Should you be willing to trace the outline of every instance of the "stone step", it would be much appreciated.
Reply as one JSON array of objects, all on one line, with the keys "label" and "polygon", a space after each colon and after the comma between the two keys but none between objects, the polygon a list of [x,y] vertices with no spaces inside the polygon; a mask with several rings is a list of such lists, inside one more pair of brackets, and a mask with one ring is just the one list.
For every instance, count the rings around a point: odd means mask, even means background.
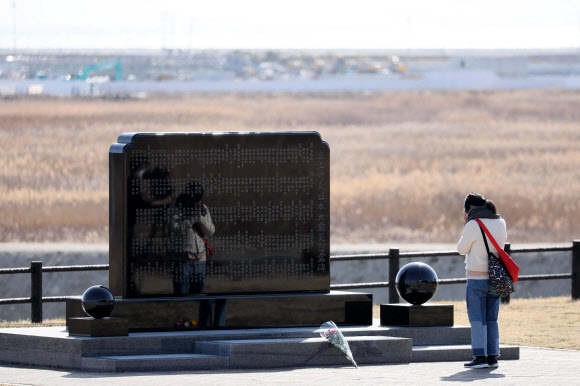
[{"label": "stone step", "polygon": [[[414,345],[455,345],[470,344],[471,340],[471,328],[467,326],[455,325],[457,326],[416,327],[401,327],[379,328],[380,334],[386,336],[412,338]],[[342,327],[343,334],[350,335],[349,331]]]},{"label": "stone step", "polygon": [[157,355],[119,355],[92,357],[83,357],[81,369],[87,371],[120,372],[143,371],[168,371],[191,370],[205,370],[222,369],[228,367],[228,358],[223,356],[210,355],[204,354],[159,354]]},{"label": "stone step", "polygon": [[[321,338],[291,338],[285,339],[228,340],[199,342],[196,345],[196,352],[229,357],[229,368],[265,368],[331,365],[351,365],[345,355],[325,339]],[[412,358],[412,340],[408,338],[401,338],[382,336],[356,336],[347,338],[349,346],[357,364],[410,362]]]},{"label": "stone step", "polygon": [[[204,341],[195,343],[196,353],[141,355],[106,355],[82,358],[82,370],[114,372],[139,371],[207,370],[231,368],[245,369],[340,365],[353,366],[344,354],[323,338],[288,338],[284,339],[259,339]],[[471,345],[442,345],[412,346],[412,339],[381,336],[356,336],[347,338],[354,360],[360,364],[459,361],[469,361],[471,357]],[[512,360],[519,359],[519,347],[515,346],[501,345],[501,360]]]},{"label": "stone step", "polygon": [[[296,328],[246,329],[131,333],[128,336],[95,338],[72,336],[62,327],[38,327],[34,328],[14,328],[0,329],[0,363],[9,363],[102,371],[149,371],[163,371],[173,365],[163,365],[156,367],[146,363],[141,367],[125,362],[133,358],[150,358],[148,362],[153,363],[155,359],[172,358],[171,355],[189,355],[190,363],[185,358],[182,369],[197,368],[191,362],[195,361],[201,369],[224,368],[258,368],[262,367],[324,365],[329,364],[350,365],[342,353],[320,338],[320,329],[306,327]],[[440,327],[382,327],[375,324],[374,326],[345,326],[339,327],[350,345],[356,361],[362,364],[371,363],[452,360],[469,360],[470,327],[466,326]],[[465,345],[462,354],[449,354],[446,360],[439,351],[432,355],[429,348],[421,352],[419,346],[431,346],[442,349],[444,344],[453,347]],[[266,364],[270,350],[276,353],[283,343],[292,346],[286,349],[293,354],[281,352],[280,358]],[[235,353],[251,350],[257,341],[265,344],[250,356],[254,362],[241,358]],[[397,342],[397,338],[403,343],[397,343],[406,346],[390,349],[387,342]],[[502,350],[502,359],[513,359],[510,355],[510,351]],[[314,358],[326,350],[325,359]],[[206,356],[221,354],[221,358],[211,359]],[[300,345],[296,342],[314,342]],[[411,344],[417,348],[413,354]],[[274,344],[280,345],[277,349],[272,348]],[[194,354],[206,354],[199,358]],[[230,366],[230,354],[234,360]]]},{"label": "stone step", "polygon": [[[412,353],[412,362],[433,362],[456,361],[468,361],[472,359],[471,345],[429,345],[427,346],[413,346]],[[519,359],[519,346],[500,345],[501,356],[499,358],[502,360],[515,360]]]},{"label": "stone step", "polygon": [[[72,337],[82,343],[83,356],[124,355],[137,355],[142,353],[161,354],[194,353],[196,344],[209,341],[254,340],[264,339],[319,338],[320,330],[311,328],[287,328],[283,329],[214,330],[173,332],[155,332],[131,333],[126,337],[110,337],[98,338]],[[414,345],[466,344],[470,342],[471,332],[470,328],[465,326],[441,327],[410,327],[344,326],[339,328],[348,340],[357,337],[381,337],[411,338]],[[25,339],[21,345],[27,346]]]}]

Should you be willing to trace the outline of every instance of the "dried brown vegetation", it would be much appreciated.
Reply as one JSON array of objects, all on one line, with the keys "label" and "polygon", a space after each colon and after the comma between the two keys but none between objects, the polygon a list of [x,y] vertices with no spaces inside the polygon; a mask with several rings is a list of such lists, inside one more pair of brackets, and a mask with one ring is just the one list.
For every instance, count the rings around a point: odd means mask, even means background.
[{"label": "dried brown vegetation", "polygon": [[[580,335],[573,332],[580,330],[580,302],[572,300],[568,297],[552,297],[550,298],[522,299],[512,299],[508,305],[501,305],[499,314],[500,334],[500,343],[505,344],[552,348],[580,350]],[[469,325],[465,301],[461,302],[445,302],[454,305],[454,324]]]},{"label": "dried brown vegetation", "polygon": [[[499,314],[500,340],[501,344],[580,350],[580,334],[571,333],[580,329],[580,302],[572,300],[568,297],[556,297],[525,299],[518,298],[512,299],[509,304],[501,304]],[[454,305],[454,325],[460,325],[469,326],[466,305],[465,301],[445,301],[444,304]],[[373,318],[380,319],[380,307],[376,305],[373,309]]]},{"label": "dried brown vegetation", "polygon": [[122,132],[171,131],[318,131],[331,148],[331,221],[332,243],[359,242],[456,242],[461,230],[461,203],[467,192],[479,191],[494,201],[507,222],[510,242],[569,242],[578,236],[580,221],[580,92],[557,90],[522,90],[518,91],[403,91],[345,94],[206,95],[118,101],[79,99],[21,99],[0,101],[0,211],[0,241],[50,241],[101,242],[108,240],[108,148]]}]

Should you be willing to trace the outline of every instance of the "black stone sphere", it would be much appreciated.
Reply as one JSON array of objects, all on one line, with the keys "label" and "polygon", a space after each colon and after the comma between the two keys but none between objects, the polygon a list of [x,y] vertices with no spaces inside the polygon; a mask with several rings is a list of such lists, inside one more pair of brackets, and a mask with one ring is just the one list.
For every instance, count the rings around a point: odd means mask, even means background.
[{"label": "black stone sphere", "polygon": [[109,289],[103,286],[96,285],[87,289],[82,296],[82,307],[86,314],[96,319],[101,319],[107,317],[109,317],[114,307],[115,300],[113,295]]},{"label": "black stone sphere", "polygon": [[418,262],[413,262],[402,267],[399,271],[396,277],[395,287],[401,298],[414,305],[420,305],[428,301],[433,298],[437,291],[438,285],[438,279],[436,273],[429,265]]}]

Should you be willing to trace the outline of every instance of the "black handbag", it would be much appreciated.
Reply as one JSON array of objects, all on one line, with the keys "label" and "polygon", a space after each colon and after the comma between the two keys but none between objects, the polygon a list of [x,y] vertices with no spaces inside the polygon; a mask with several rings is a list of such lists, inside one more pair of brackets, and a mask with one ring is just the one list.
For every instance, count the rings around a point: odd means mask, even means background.
[{"label": "black handbag", "polygon": [[502,260],[490,252],[485,234],[482,228],[480,228],[487,252],[488,256],[490,286],[496,293],[502,297],[506,297],[515,291],[514,284]]}]

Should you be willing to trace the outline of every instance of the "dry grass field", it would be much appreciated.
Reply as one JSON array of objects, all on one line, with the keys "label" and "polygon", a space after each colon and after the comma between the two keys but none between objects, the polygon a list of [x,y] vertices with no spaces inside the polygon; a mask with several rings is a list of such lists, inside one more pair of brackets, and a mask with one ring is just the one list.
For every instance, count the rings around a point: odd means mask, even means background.
[{"label": "dry grass field", "polygon": [[[528,299],[511,299],[509,304],[500,306],[499,320],[500,328],[500,343],[505,344],[580,350],[580,307],[580,302],[571,300],[569,296],[555,297]],[[461,302],[444,302],[454,305],[454,314],[455,324],[469,325],[465,301]]]},{"label": "dry grass field", "polygon": [[[569,296],[564,297],[555,297],[528,299],[511,299],[509,304],[501,304],[499,314],[500,344],[519,345],[537,347],[580,350],[580,334],[576,333],[580,330],[580,302],[571,300]],[[469,326],[465,301],[445,301],[444,304],[454,304],[454,324]],[[374,318],[380,318],[379,306],[374,307]]]},{"label": "dry grass field", "polygon": [[22,99],[0,100],[0,241],[46,241],[107,242],[108,235],[108,148],[121,133],[142,131],[318,131],[331,148],[331,243],[390,242],[396,243],[457,242],[462,228],[462,200],[468,192],[477,191],[492,199],[508,223],[509,240],[514,244],[532,242],[570,242],[580,236],[580,91],[546,90],[520,90],[516,91],[395,91],[371,93],[319,94],[299,94],[205,95],[116,101],[96,99]]}]

